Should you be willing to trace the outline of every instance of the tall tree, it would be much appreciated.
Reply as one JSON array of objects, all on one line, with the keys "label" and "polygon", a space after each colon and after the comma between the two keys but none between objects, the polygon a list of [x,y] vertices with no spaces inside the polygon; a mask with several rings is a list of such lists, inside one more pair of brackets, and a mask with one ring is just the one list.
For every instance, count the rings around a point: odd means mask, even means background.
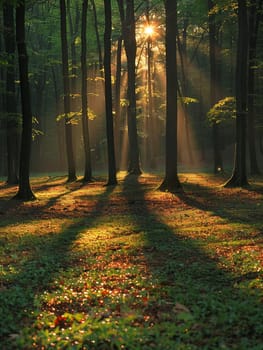
[{"label": "tall tree", "polygon": [[6,81],[5,104],[5,109],[7,116],[6,120],[7,136],[7,184],[18,184],[18,154],[19,150],[18,139],[19,141],[18,123],[16,94],[15,82],[16,78],[15,67],[15,34],[14,11],[14,7],[12,4],[4,3],[3,8],[4,29],[4,33],[5,49],[8,56],[8,64],[6,74]]},{"label": "tall tree", "polygon": [[248,90],[247,86],[248,72],[248,27],[247,8],[247,4],[245,0],[238,0],[238,34],[237,51],[236,74],[236,132],[235,155],[234,165],[232,175],[225,185],[227,187],[243,187],[248,185],[246,162],[246,142],[247,120],[247,104]]},{"label": "tall tree", "polygon": [[121,83],[122,73],[121,75],[122,69],[121,70],[122,60],[122,36],[120,35],[118,39],[117,45],[116,58],[116,65],[115,86],[114,106],[115,108],[114,129],[115,139],[115,148],[116,166],[118,170],[120,167],[120,129],[121,107]]},{"label": "tall tree", "polygon": [[[188,75],[187,69],[188,65],[187,46],[187,36],[188,18],[184,18],[183,22],[182,41],[180,38],[179,31],[177,31],[177,45],[180,62],[181,68],[181,79],[179,85],[179,78],[177,87],[179,98],[181,105],[183,114],[185,133],[186,144],[189,160],[192,165],[194,160],[192,149],[190,133],[189,116],[188,107],[184,100],[188,96],[189,92],[189,85],[187,77]],[[179,157],[181,152],[179,151]]]},{"label": "tall tree", "polygon": [[[218,101],[220,99],[219,94],[219,76],[220,70],[218,60],[219,62],[219,50],[218,29],[216,24],[216,20],[214,10],[215,5],[212,0],[208,0],[208,7],[209,39],[209,48],[210,70],[210,101],[211,107],[215,105]],[[214,162],[214,172],[215,174],[223,171],[223,165],[222,156],[220,148],[219,127],[218,123],[214,121],[212,126],[213,130],[213,140]]]},{"label": "tall tree", "polygon": [[87,48],[86,50],[87,44],[87,37],[86,33],[87,29],[87,14],[88,0],[83,0],[82,5],[82,10],[81,43],[81,64],[82,80],[81,84],[82,112],[82,124],[84,147],[84,153],[85,161],[84,176],[83,181],[88,182],[92,180],[91,154],[90,149],[89,127],[88,120],[88,111],[87,88]]},{"label": "tall tree", "polygon": [[96,5],[94,0],[91,0],[92,9],[93,13],[94,21],[94,26],[96,38],[98,52],[99,60],[99,67],[100,75],[103,79],[104,78],[103,73],[103,61],[101,45],[100,37],[99,32],[99,28],[97,12]]},{"label": "tall tree", "polygon": [[161,190],[165,191],[176,192],[182,190],[178,176],[177,161],[177,65],[176,44],[177,22],[177,0],[165,0],[165,7],[166,29],[165,39],[166,51],[166,141],[165,164],[165,176],[160,188]]},{"label": "tall tree", "polygon": [[122,27],[122,32],[127,60],[128,80],[128,87],[127,91],[128,105],[127,111],[128,125],[129,151],[129,170],[128,168],[130,174],[141,174],[140,164],[139,157],[139,150],[137,129],[136,116],[136,67],[135,63],[136,57],[136,48],[135,25],[134,0],[126,0],[126,7],[124,10],[124,4],[123,0],[117,0],[118,2],[119,9]]},{"label": "tall tree", "polygon": [[20,158],[19,181],[19,186],[18,191],[14,198],[21,200],[31,200],[36,198],[32,191],[30,183],[30,158],[31,154],[32,132],[32,118],[30,94],[30,89],[28,77],[28,58],[25,40],[25,0],[21,0],[16,8],[16,37],[18,53],[21,96],[22,114],[22,132],[21,147]]},{"label": "tall tree", "polygon": [[255,77],[256,69],[257,49],[258,33],[260,21],[262,17],[262,10],[263,0],[250,0],[249,13],[249,63],[248,86],[248,141],[250,161],[250,170],[252,175],[260,174],[260,169],[259,169],[256,151],[255,123],[255,110],[254,106],[255,98]]},{"label": "tall tree", "polygon": [[105,94],[106,116],[107,142],[108,150],[108,185],[114,185],[117,183],[116,174],[115,151],[114,144],[113,120],[112,105],[112,95],[111,72],[111,43],[112,23],[111,0],[104,0],[105,18],[104,44],[104,63],[105,85]]},{"label": "tall tree", "polygon": [[71,6],[71,1],[67,0],[67,9],[69,26],[70,40],[71,63],[70,86],[70,91],[71,91],[70,95],[72,96],[71,101],[71,112],[78,112],[78,106],[76,97],[78,92],[77,85],[78,80],[77,77],[78,72],[77,63],[77,59],[76,40],[79,31],[80,13],[79,5],[77,1],[74,1],[75,11],[75,16],[72,15]]},{"label": "tall tree", "polygon": [[65,130],[66,144],[68,167],[68,182],[75,181],[76,179],[76,174],[74,154],[73,149],[72,130],[72,126],[70,118],[70,87],[69,78],[68,55],[67,33],[66,16],[66,9],[65,0],[60,0],[60,18],[61,40],[62,67],[64,96],[63,97],[64,104],[65,124]]}]

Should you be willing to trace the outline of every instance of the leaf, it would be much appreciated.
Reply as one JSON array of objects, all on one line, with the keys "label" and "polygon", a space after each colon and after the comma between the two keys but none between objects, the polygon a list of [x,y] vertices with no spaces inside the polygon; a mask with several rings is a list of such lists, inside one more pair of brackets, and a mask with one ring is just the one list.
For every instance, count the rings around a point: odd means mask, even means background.
[{"label": "leaf", "polygon": [[173,308],[173,312],[178,313],[190,313],[190,311],[187,307],[182,304],[178,303],[177,302]]},{"label": "leaf", "polygon": [[55,327],[61,327],[65,326],[66,322],[67,324],[67,319],[66,317],[62,315],[58,315],[55,320],[54,323]]}]

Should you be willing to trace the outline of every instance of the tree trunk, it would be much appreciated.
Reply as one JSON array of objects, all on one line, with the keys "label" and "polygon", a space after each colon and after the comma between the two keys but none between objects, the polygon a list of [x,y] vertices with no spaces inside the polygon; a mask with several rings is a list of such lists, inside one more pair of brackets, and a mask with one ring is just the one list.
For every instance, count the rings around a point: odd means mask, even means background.
[{"label": "tree trunk", "polygon": [[128,79],[128,88],[127,92],[128,102],[127,112],[128,124],[129,152],[129,168],[128,170],[130,174],[140,175],[141,173],[139,158],[138,133],[137,135],[136,108],[136,68],[135,64],[136,56],[136,46],[135,27],[134,4],[134,0],[126,0],[126,11],[124,11],[123,0],[118,0],[120,14],[122,26],[122,32],[123,36],[126,55],[127,59]]},{"label": "tree trunk", "polygon": [[178,177],[177,164],[177,65],[176,44],[177,22],[177,0],[166,0],[165,3],[166,31],[165,39],[166,51],[166,142],[165,165],[165,177],[160,187],[160,189],[164,191],[177,192],[182,190]]},{"label": "tree trunk", "polygon": [[20,159],[19,182],[18,192],[13,199],[26,200],[24,201],[36,199],[31,189],[29,177],[30,171],[30,162],[32,138],[32,118],[30,94],[30,90],[28,78],[28,59],[25,40],[25,1],[20,1],[20,2],[16,9],[16,37],[18,53],[19,67],[19,72],[21,93],[22,115],[22,131],[21,148]]},{"label": "tree trunk", "polygon": [[243,187],[248,186],[246,163],[246,137],[247,103],[247,86],[248,64],[248,31],[247,10],[247,6],[245,0],[238,0],[238,41],[237,52],[236,75],[236,130],[235,158],[233,172],[231,178],[226,182],[225,187]]},{"label": "tree trunk", "polygon": [[82,83],[82,127],[83,131],[84,151],[85,163],[84,176],[83,181],[90,182],[92,179],[91,154],[90,151],[89,124],[88,123],[88,111],[87,88],[87,52],[86,48],[87,44],[86,32],[87,28],[87,14],[88,0],[83,0],[82,5],[82,16],[81,39],[81,61]]},{"label": "tree trunk", "polygon": [[68,56],[67,34],[66,25],[66,11],[65,0],[60,0],[60,11],[61,29],[62,65],[63,82],[64,94],[63,98],[64,102],[65,124],[66,149],[67,153],[68,167],[68,182],[75,181],[76,177],[75,162],[73,149],[72,130],[72,126],[69,115],[70,113],[70,90],[69,79]]},{"label": "tree trunk", "polygon": [[193,157],[191,141],[190,134],[189,117],[188,112],[188,108],[186,103],[184,103],[183,98],[188,96],[188,84],[186,76],[187,74],[186,68],[188,63],[186,54],[187,50],[187,31],[188,21],[184,19],[183,38],[182,44],[181,42],[178,30],[177,33],[177,43],[178,53],[180,58],[181,68],[182,79],[181,80],[181,90],[179,84],[177,84],[178,92],[180,99],[183,113],[185,133],[186,145],[190,164],[193,164],[194,160]]},{"label": "tree trunk", "polygon": [[17,103],[15,93],[16,93],[15,82],[16,78],[15,73],[15,36],[14,13],[14,6],[6,3],[3,6],[4,34],[5,49],[8,56],[8,64],[6,74],[6,82],[5,105],[5,109],[7,116],[6,120],[7,138],[7,184],[18,184],[18,164],[19,162],[18,157],[19,149],[18,140],[19,140],[17,108],[16,107]]},{"label": "tree trunk", "polygon": [[[56,125],[57,133],[56,131],[57,139],[59,160],[58,169],[60,170],[65,168],[66,160],[65,142],[64,127],[63,122],[64,121],[61,120],[57,121]],[[56,111],[56,116],[60,115],[62,113],[61,110],[59,94],[58,82],[58,78],[57,77],[59,69],[55,69],[54,65],[51,66],[51,71],[54,90],[54,100]]]},{"label": "tree trunk", "polygon": [[[209,11],[212,11],[215,5],[214,5],[212,0],[208,0],[209,20],[209,48],[210,70],[210,107],[214,106],[219,100],[219,95],[218,91],[220,82],[219,81],[218,55],[218,51],[219,43],[217,39],[217,34],[218,36],[215,20],[215,15]],[[223,164],[220,143],[219,138],[220,140],[219,133],[219,127],[217,123],[213,121],[212,132],[213,140],[214,162],[214,172],[215,174],[219,173],[223,171]]]},{"label": "tree trunk", "polygon": [[248,141],[250,160],[250,170],[252,175],[260,175],[260,170],[258,164],[256,150],[255,120],[254,106],[255,86],[255,69],[257,54],[256,50],[257,48],[257,41],[259,24],[261,15],[262,2],[261,0],[258,6],[256,0],[250,1],[249,20],[249,63],[248,86]]},{"label": "tree trunk", "polygon": [[103,72],[103,63],[102,52],[100,40],[98,24],[97,14],[95,2],[94,0],[91,0],[92,7],[94,19],[94,25],[96,37],[98,53],[99,57],[99,65],[100,75],[102,78],[104,77]]},{"label": "tree trunk", "polygon": [[121,66],[122,62],[121,58],[122,50],[122,37],[121,35],[118,39],[117,51],[116,56],[116,65],[115,86],[115,120],[114,124],[115,144],[115,148],[116,168],[120,170],[120,129],[121,107],[120,101],[121,97]]},{"label": "tree trunk", "polygon": [[111,4],[111,0],[104,0],[105,18],[104,46],[104,63],[105,85],[105,94],[106,116],[107,144],[108,148],[108,185],[113,185],[117,184],[116,173],[115,152],[114,143],[113,122],[112,103],[112,95],[111,72],[111,41],[112,23]]}]

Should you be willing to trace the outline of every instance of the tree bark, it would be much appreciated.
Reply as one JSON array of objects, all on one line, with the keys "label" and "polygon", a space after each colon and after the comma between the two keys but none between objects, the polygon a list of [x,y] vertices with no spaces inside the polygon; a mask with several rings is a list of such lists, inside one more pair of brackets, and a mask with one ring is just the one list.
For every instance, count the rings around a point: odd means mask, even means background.
[{"label": "tree bark", "polygon": [[165,177],[160,187],[160,190],[165,191],[174,192],[183,191],[178,177],[177,160],[177,65],[176,44],[177,22],[177,0],[166,0],[165,3],[166,31],[165,37],[166,53],[166,141],[165,164]]},{"label": "tree bark", "polygon": [[113,185],[117,184],[116,171],[115,155],[114,140],[113,122],[112,103],[112,95],[111,72],[111,43],[112,21],[111,4],[111,0],[104,0],[105,20],[104,43],[104,64],[105,86],[105,95],[106,117],[107,143],[108,149],[108,181],[107,185]]},{"label": "tree bark", "polygon": [[120,101],[121,97],[121,66],[122,62],[121,58],[122,50],[122,42],[123,40],[121,35],[118,39],[116,58],[116,65],[115,86],[115,100],[114,98],[115,104],[114,103],[115,109],[114,128],[115,140],[115,148],[116,168],[119,169],[120,167],[120,127],[121,109],[121,105]]},{"label": "tree bark", "polygon": [[126,0],[126,11],[124,11],[124,7],[123,0],[118,0],[119,9],[122,26],[122,32],[123,36],[126,55],[127,59],[128,79],[128,87],[127,91],[128,103],[127,111],[128,127],[129,151],[129,168],[128,170],[130,174],[140,175],[141,173],[139,157],[138,134],[137,133],[136,110],[136,68],[135,64],[136,56],[136,46],[135,27],[134,4],[134,0]]},{"label": "tree bark", "polygon": [[96,8],[95,1],[93,0],[91,0],[92,7],[94,19],[94,25],[96,38],[97,44],[98,53],[99,57],[99,66],[100,74],[101,78],[104,78],[103,71],[103,63],[102,52],[100,39],[98,25],[97,13]]},{"label": "tree bark", "polygon": [[25,1],[20,1],[20,2],[16,9],[16,37],[18,53],[21,96],[22,114],[22,131],[21,146],[20,159],[19,182],[19,186],[18,191],[14,198],[17,199],[26,201],[35,199],[35,195],[32,191],[30,183],[30,162],[32,138],[32,118],[30,94],[30,89],[28,77],[28,59],[25,38]]},{"label": "tree bark", "polygon": [[86,48],[87,42],[86,32],[87,28],[87,14],[88,0],[83,0],[82,5],[82,16],[81,39],[81,61],[82,83],[82,124],[84,147],[84,151],[85,163],[84,176],[83,181],[90,182],[92,179],[91,154],[90,151],[89,124],[88,123],[88,111],[87,88],[87,52]]},{"label": "tree bark", "polygon": [[68,169],[68,182],[75,181],[76,177],[75,162],[73,149],[72,130],[72,126],[69,115],[70,113],[70,88],[69,79],[68,56],[67,32],[66,27],[66,9],[65,0],[60,0],[60,14],[61,36],[62,69],[63,79],[63,84],[64,94],[63,98],[64,102],[65,124],[66,149],[67,153]]},{"label": "tree bark", "polygon": [[19,149],[18,140],[19,140],[17,108],[16,107],[17,103],[15,93],[16,93],[15,82],[16,78],[15,69],[15,36],[14,13],[14,6],[6,3],[3,6],[4,35],[5,49],[8,56],[8,64],[6,72],[6,81],[5,104],[5,110],[7,114],[6,121],[6,126],[7,132],[6,136],[7,152],[7,184],[18,184],[18,170],[19,158],[18,160]]},{"label": "tree bark", "polygon": [[[186,145],[190,164],[193,164],[194,161],[193,156],[191,141],[190,134],[189,117],[188,112],[188,108],[186,103],[184,103],[183,98],[188,96],[188,84],[186,76],[187,76],[187,70],[186,68],[188,63],[187,60],[187,31],[188,21],[184,19],[183,36],[182,44],[180,38],[178,30],[177,33],[177,45],[181,66],[181,72],[182,76],[181,83],[181,89],[178,82],[177,87],[183,113],[185,133],[186,139]],[[178,150],[179,155],[181,150]]]},{"label": "tree bark", "polygon": [[[209,13],[209,48],[210,70],[210,107],[214,106],[219,100],[219,95],[218,91],[220,82],[219,81],[219,74],[218,59],[219,43],[217,39],[218,35],[215,20],[215,16],[213,13]],[[219,173],[223,171],[223,163],[220,144],[219,126],[216,122],[213,122],[212,129],[214,160],[214,172],[215,174]],[[214,4],[212,0],[208,0],[208,8],[209,12],[214,9]]]},{"label": "tree bark", "polygon": [[255,69],[257,54],[257,45],[258,31],[261,14],[262,6],[262,1],[250,0],[249,19],[249,58],[248,91],[248,141],[250,161],[250,171],[252,175],[260,175],[260,170],[258,164],[256,150],[256,144],[255,121],[254,101],[255,91]]},{"label": "tree bark", "polygon": [[225,187],[243,187],[248,186],[246,163],[246,142],[247,120],[247,97],[248,88],[247,90],[248,67],[248,31],[247,8],[246,2],[243,0],[238,0],[238,38],[236,72],[236,110],[237,108],[236,117],[236,136],[235,153],[234,166],[231,178],[226,182]]}]

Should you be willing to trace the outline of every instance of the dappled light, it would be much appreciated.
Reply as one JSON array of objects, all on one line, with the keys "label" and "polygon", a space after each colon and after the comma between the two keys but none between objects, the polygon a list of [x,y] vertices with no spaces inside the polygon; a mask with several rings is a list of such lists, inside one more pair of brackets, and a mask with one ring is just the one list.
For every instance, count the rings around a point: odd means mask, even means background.
[{"label": "dappled light", "polygon": [[[260,298],[262,265],[261,214],[262,195],[257,190],[260,183],[255,183],[254,190],[243,190],[223,189],[220,185],[223,179],[205,174],[195,175],[188,173],[180,173],[180,179],[187,193],[178,195],[156,191],[160,179],[157,175],[129,176],[125,171],[118,175],[119,186],[112,188],[102,186],[103,178],[84,186],[80,183],[67,184],[65,177],[37,179],[31,183],[40,200],[19,205],[19,211],[15,202],[6,202],[11,195],[10,188],[2,188],[1,215],[1,261],[2,265],[0,285],[4,311],[1,319],[2,343],[7,346],[38,348],[49,345],[59,348],[66,342],[67,346],[99,348],[99,344],[119,344],[119,348],[128,344],[143,344],[147,338],[157,348],[168,342],[171,347],[175,340],[181,344],[212,344],[213,349],[223,342],[227,348],[231,343],[238,347],[241,342],[238,335],[242,333],[242,339],[246,339],[246,344],[260,344],[261,335],[260,322],[262,304]],[[212,337],[216,322],[218,337]],[[156,337],[161,328],[165,335]],[[235,202],[238,194],[239,202]]]}]

